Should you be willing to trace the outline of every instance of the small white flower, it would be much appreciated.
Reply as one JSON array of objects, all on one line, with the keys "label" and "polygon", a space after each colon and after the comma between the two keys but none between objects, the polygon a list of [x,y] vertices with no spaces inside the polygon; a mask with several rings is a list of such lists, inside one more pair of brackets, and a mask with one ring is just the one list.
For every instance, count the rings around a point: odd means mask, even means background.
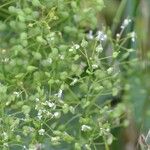
[{"label": "small white flower", "polygon": [[93,39],[94,38],[93,33],[93,31],[91,29],[87,35],[88,40],[89,39]]},{"label": "small white flower", "polygon": [[40,109],[39,108],[38,115],[41,115],[43,111]]},{"label": "small white flower", "polygon": [[75,44],[74,47],[76,50],[80,48],[81,47],[77,44]]},{"label": "small white flower", "polygon": [[61,116],[60,112],[56,112],[52,115],[56,118],[59,118]]},{"label": "small white flower", "polygon": [[38,110],[38,107],[40,106],[36,105],[35,106],[35,110]]},{"label": "small white flower", "polygon": [[125,29],[129,24],[131,21],[131,19],[126,18],[123,22],[122,26],[121,24],[121,29]]},{"label": "small white flower", "polygon": [[81,128],[82,131],[89,131],[93,129],[89,126],[87,125],[82,125]]},{"label": "small white flower", "polygon": [[45,131],[44,129],[41,129],[38,131],[39,135],[44,135]]},{"label": "small white flower", "polygon": [[110,74],[113,72],[113,68],[111,67],[107,69],[107,73]]},{"label": "small white flower", "polygon": [[135,42],[136,34],[137,33],[133,32],[131,34],[131,38],[132,42]]},{"label": "small white flower", "polygon": [[72,51],[76,50],[80,48],[80,45],[76,44],[74,44],[69,50],[69,52],[74,52]]},{"label": "small white flower", "polygon": [[27,149],[27,148],[24,144],[23,149]]},{"label": "small white flower", "polygon": [[63,93],[62,89],[60,89],[57,95],[59,97],[57,98],[62,98],[62,91]]},{"label": "small white flower", "polygon": [[21,93],[15,91],[15,92],[12,93],[17,97],[19,97]]},{"label": "small white flower", "polygon": [[110,132],[110,129],[108,128],[107,127],[106,132]]},{"label": "small white flower", "polygon": [[46,100],[47,105],[51,108],[55,109],[56,107],[55,103],[47,101]]},{"label": "small white flower", "polygon": [[38,102],[39,102],[39,98],[36,98],[35,101]]},{"label": "small white flower", "polygon": [[97,64],[93,64],[92,67],[93,69],[97,69],[98,67],[98,65]]},{"label": "small white flower", "polygon": [[120,36],[120,33],[117,33],[116,36],[118,38],[120,38],[121,34]]},{"label": "small white flower", "polygon": [[44,112],[40,109],[38,112],[38,115],[37,116],[40,121],[42,117],[42,112]]},{"label": "small white flower", "polygon": [[102,41],[106,41],[107,37],[107,35],[102,31],[98,31],[97,34],[96,39]]},{"label": "small white flower", "polygon": [[64,60],[64,55],[59,55],[59,58],[62,60]]}]

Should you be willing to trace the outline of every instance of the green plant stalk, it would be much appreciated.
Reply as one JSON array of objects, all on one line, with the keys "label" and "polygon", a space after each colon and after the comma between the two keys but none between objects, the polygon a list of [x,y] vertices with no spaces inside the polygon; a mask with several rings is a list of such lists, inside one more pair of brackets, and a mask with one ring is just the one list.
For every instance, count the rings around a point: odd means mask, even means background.
[{"label": "green plant stalk", "polygon": [[105,136],[103,136],[103,138],[105,145],[105,150],[110,150],[108,144],[107,144]]},{"label": "green plant stalk", "polygon": [[113,22],[112,29],[111,28],[112,32],[113,37],[114,36],[116,31],[119,24],[124,11],[127,1],[128,0],[122,0],[122,1],[119,7]]}]

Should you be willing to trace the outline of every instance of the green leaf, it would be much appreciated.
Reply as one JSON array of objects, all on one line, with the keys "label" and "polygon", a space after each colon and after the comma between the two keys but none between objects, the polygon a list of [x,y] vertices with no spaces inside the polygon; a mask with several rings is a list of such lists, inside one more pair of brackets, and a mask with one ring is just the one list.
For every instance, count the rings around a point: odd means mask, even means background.
[{"label": "green leaf", "polygon": [[31,109],[31,107],[27,105],[23,105],[22,108],[22,112],[25,114],[29,114]]},{"label": "green leaf", "polygon": [[41,4],[39,0],[32,0],[32,2],[33,6],[37,7],[41,6]]},{"label": "green leaf", "polygon": [[28,72],[32,72],[38,69],[36,68],[38,67],[32,66],[28,66],[27,69]]}]

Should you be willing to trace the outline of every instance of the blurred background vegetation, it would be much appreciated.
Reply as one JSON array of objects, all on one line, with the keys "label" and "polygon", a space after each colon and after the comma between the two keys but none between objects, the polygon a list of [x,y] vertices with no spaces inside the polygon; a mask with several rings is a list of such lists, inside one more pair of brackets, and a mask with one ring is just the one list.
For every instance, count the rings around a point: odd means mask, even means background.
[{"label": "blurred background vegetation", "polygon": [[[117,136],[120,136],[120,142],[116,142],[116,144],[122,144],[121,141],[125,144],[125,148],[128,149],[133,149],[133,145],[142,134],[146,135],[150,128],[150,61],[149,63],[150,57],[150,41],[149,43],[150,37],[150,1],[148,0],[110,0],[112,1],[105,0],[105,4],[106,6],[104,10],[103,8],[103,14],[100,15],[100,20],[101,22],[102,18],[106,25],[110,26],[114,34],[115,35],[120,26],[122,21],[126,18],[130,17],[133,21],[131,25],[128,28],[129,31],[135,31],[137,35],[137,41],[134,45],[130,42],[125,46],[137,48],[135,49],[137,49],[136,55],[137,54],[139,61],[138,65],[135,67],[131,74],[131,75],[126,78],[126,83],[130,83],[130,90],[126,91],[126,92],[122,98],[124,101],[131,104],[132,116],[132,118],[130,115],[130,125],[128,129],[124,130],[123,130],[122,134]],[[117,145],[116,150],[118,146],[119,148],[119,145]],[[117,134],[120,134],[120,130],[119,133]],[[131,56],[134,57],[136,56]]]}]

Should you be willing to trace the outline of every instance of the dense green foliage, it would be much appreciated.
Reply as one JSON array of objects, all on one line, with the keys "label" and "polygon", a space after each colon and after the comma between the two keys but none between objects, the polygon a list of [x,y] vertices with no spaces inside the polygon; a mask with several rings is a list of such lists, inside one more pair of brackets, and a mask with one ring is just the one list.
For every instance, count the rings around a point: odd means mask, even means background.
[{"label": "dense green foliage", "polygon": [[[124,44],[129,40],[134,44],[136,36],[134,32],[130,32],[123,36],[125,29],[131,21],[130,18],[125,19],[121,26],[120,31],[114,39],[109,28],[103,27],[99,31],[98,26],[97,14],[101,11],[105,3],[101,0],[23,0],[3,0],[0,3],[0,38],[0,129],[0,145],[3,150],[18,150],[23,149],[36,150],[39,148],[46,150],[52,149],[69,150],[73,149],[78,150],[84,149],[89,150],[104,148],[109,150],[109,147],[115,139],[112,130],[121,126],[127,126],[128,122],[126,119],[126,109],[124,103],[118,103],[112,107],[112,97],[117,97],[121,92],[123,87],[128,90],[129,85],[124,82],[127,75],[132,73],[131,65],[126,61],[134,51],[133,49],[124,47]],[[125,75],[121,72],[128,70]]]}]

